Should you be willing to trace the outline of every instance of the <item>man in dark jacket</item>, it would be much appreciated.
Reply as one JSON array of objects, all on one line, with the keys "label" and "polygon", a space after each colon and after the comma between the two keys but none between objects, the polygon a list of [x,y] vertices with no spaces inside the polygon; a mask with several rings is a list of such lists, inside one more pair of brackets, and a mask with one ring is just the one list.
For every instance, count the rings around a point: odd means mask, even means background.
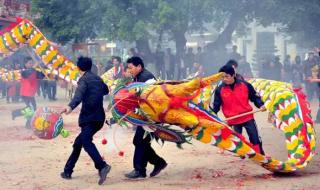
[{"label": "man in dark jacket", "polygon": [[316,83],[308,82],[312,79],[316,79],[318,76],[320,72],[319,71],[320,65],[317,59],[314,54],[314,52],[309,52],[308,54],[308,58],[305,62],[304,60],[304,71],[305,87],[307,95],[308,100],[311,101],[313,100],[315,93],[317,97],[320,97],[320,93],[318,85]]},{"label": "man in dark jacket", "polygon": [[[142,178],[146,178],[146,167],[148,162],[154,165],[154,170],[150,173],[150,177],[153,177],[159,174],[167,165],[166,161],[162,158],[158,156],[151,146],[151,139],[149,135],[144,138],[145,131],[141,126],[137,126],[137,127],[133,141],[134,146],[135,144],[134,159],[133,157],[134,170],[124,176],[131,179]],[[152,73],[144,68],[144,64],[141,58],[137,57],[132,57],[127,60],[127,72],[131,74],[134,78],[134,82],[144,82],[155,79]]]},{"label": "man in dark jacket", "polygon": [[81,77],[78,82],[78,86],[76,90],[75,94],[73,98],[69,104],[62,112],[68,114],[74,109],[82,102],[82,106],[79,118],[79,125],[81,129],[80,133],[75,140],[73,146],[73,150],[65,166],[64,170],[65,171],[61,173],[61,177],[65,179],[71,179],[71,175],[74,167],[80,155],[82,147],[89,155],[93,161],[96,169],[99,171],[100,178],[98,184],[102,185],[106,179],[107,175],[111,168],[102,158],[93,142],[92,142],[94,134],[100,130],[104,126],[105,116],[103,105],[103,96],[108,94],[109,92],[107,85],[103,83],[102,79],[98,76],[94,74],[90,71],[92,66],[92,59],[85,57],[80,57],[77,62],[77,65],[80,71]]},{"label": "man in dark jacket", "polygon": [[[223,77],[223,83],[218,86],[215,92],[214,97],[213,108],[213,112],[218,113],[221,107],[223,113],[226,118],[235,116],[252,111],[253,110],[250,104],[249,105],[249,100],[255,104],[255,106],[261,109],[261,111],[266,111],[266,108],[264,107],[264,103],[258,95],[251,84],[245,81],[236,78],[235,71],[233,67],[229,65],[225,65],[218,71],[225,73]],[[248,134],[250,142],[253,144],[253,149],[257,152],[264,154],[262,147],[262,143],[260,140],[253,114],[249,114],[238,118],[228,120],[228,125],[233,126],[234,130],[240,134],[242,134],[243,127],[245,128]]]}]

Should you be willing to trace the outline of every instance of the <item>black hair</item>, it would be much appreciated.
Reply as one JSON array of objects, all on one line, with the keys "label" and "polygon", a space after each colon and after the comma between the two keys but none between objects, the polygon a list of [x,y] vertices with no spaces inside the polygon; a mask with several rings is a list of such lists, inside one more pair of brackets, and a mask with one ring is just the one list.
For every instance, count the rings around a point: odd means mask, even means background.
[{"label": "black hair", "polygon": [[119,56],[112,56],[112,60],[115,59],[119,62],[121,63],[122,60],[121,59]]},{"label": "black hair", "polygon": [[230,65],[226,65],[228,64],[225,65],[219,69],[219,72],[223,72],[232,76],[235,75],[235,71],[233,67]]},{"label": "black hair", "polygon": [[230,60],[226,63],[226,65],[233,66],[236,68],[238,67],[238,65],[237,61],[236,61],[232,59]]},{"label": "black hair", "polygon": [[78,58],[77,63],[78,68],[82,71],[90,71],[92,66],[92,59],[88,57],[84,57],[82,56]]},{"label": "black hair", "polygon": [[136,52],[136,48],[131,48],[128,50],[135,53]]},{"label": "black hair", "polygon": [[32,58],[28,56],[28,57],[25,58],[24,61],[26,63],[31,60],[32,60]]},{"label": "black hair", "polygon": [[139,65],[141,65],[141,68],[144,69],[144,65],[143,60],[139,57],[134,57],[136,56],[129,58],[127,61],[127,66],[129,63],[132,64],[137,67]]}]

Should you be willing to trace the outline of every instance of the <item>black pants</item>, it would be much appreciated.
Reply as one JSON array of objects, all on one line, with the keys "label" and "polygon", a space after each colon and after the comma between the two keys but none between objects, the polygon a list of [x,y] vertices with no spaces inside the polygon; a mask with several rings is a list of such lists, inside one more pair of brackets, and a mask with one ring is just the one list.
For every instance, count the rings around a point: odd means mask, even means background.
[{"label": "black pants", "polygon": [[56,95],[57,83],[55,80],[49,80],[47,86],[48,97],[50,100],[54,100],[56,99]]},{"label": "black pants", "polygon": [[0,79],[0,92],[2,96],[3,99],[6,95],[6,86],[5,82]]},{"label": "black pants", "polygon": [[35,98],[33,97],[22,96],[22,98],[27,107],[31,107],[34,111],[35,110],[37,109]]},{"label": "black pants", "polygon": [[96,169],[100,170],[106,166],[106,163],[102,158],[93,142],[92,142],[94,134],[100,130],[103,126],[104,122],[90,122],[92,123],[87,123],[80,126],[81,127],[81,131],[79,135],[76,138],[73,145],[73,150],[66,164],[64,169],[65,173],[71,174],[80,155],[82,147],[84,148],[84,149],[89,155],[93,161]]},{"label": "black pants", "polygon": [[7,96],[7,89],[5,85],[2,89],[2,93],[1,91],[2,95],[3,98]]},{"label": "black pants", "polygon": [[159,77],[164,80],[165,78],[165,71],[166,73],[165,69],[165,65],[161,63],[162,64],[156,63],[156,76]]},{"label": "black pants", "polygon": [[187,76],[186,72],[186,68],[181,68],[179,69],[178,70],[178,79],[185,79]]},{"label": "black pants", "polygon": [[41,81],[40,79],[40,87],[43,98],[46,98],[48,94],[48,80],[46,80],[42,79]]},{"label": "black pants", "polygon": [[159,165],[165,163],[165,160],[156,154],[156,153],[151,146],[151,138],[149,135],[145,138],[143,140],[143,138],[145,131],[141,126],[138,126],[136,130],[135,135],[133,141],[134,146],[135,144],[135,148],[133,162],[135,170],[137,170],[142,173],[146,173],[146,167],[148,162],[153,165]]},{"label": "black pants", "polygon": [[235,125],[233,127],[236,132],[240,134],[242,134],[243,127],[245,128],[249,137],[250,142],[255,146],[255,145],[259,145],[260,151],[263,155],[264,153],[264,151],[262,147],[262,142],[260,136],[259,136],[255,120],[253,119],[244,123]]},{"label": "black pants", "polygon": [[174,78],[174,70],[169,70],[171,71],[166,71],[167,77],[166,79],[169,80],[173,80]]},{"label": "black pants", "polygon": [[14,98],[16,102],[19,102],[20,98],[21,98],[20,93],[21,84],[20,83],[16,83],[16,93]]},{"label": "black pants", "polygon": [[317,113],[315,121],[317,122],[315,123],[320,123],[320,95],[318,99],[319,100],[319,104]]},{"label": "black pants", "polygon": [[[26,106],[25,108],[13,110],[12,113],[13,118],[23,116],[23,115],[22,111],[28,107],[32,108],[35,111],[37,108],[35,98],[33,97],[22,96],[22,98]],[[25,126],[26,128],[30,128],[31,126],[30,127],[31,118],[27,118],[26,124]]]},{"label": "black pants", "polygon": [[311,101],[313,100],[315,93],[318,98],[320,95],[319,87],[317,83],[306,83],[305,86],[308,100]]},{"label": "black pants", "polygon": [[35,111],[37,108],[35,98],[33,97],[22,96],[22,98],[26,106],[26,107],[21,109],[17,109],[13,111],[13,112],[17,113],[14,115],[18,116],[22,116],[21,111],[26,108],[29,107],[33,109]]}]

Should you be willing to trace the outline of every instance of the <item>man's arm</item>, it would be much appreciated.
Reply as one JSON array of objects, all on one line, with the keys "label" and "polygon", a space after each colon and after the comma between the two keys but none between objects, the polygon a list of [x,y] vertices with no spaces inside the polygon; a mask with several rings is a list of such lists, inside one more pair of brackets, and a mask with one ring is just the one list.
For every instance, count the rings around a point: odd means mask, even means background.
[{"label": "man's arm", "polygon": [[75,94],[73,98],[69,104],[68,105],[72,110],[76,108],[81,102],[82,101],[84,96],[87,89],[87,85],[85,81],[81,80],[79,80],[77,90],[76,88]]},{"label": "man's arm", "polygon": [[109,94],[109,89],[107,85],[102,81],[102,83],[103,87],[102,85],[103,91],[103,95],[105,95]]},{"label": "man's arm", "polygon": [[222,100],[221,96],[220,89],[218,86],[214,94],[214,100],[213,104],[211,108],[213,112],[217,114],[220,110],[221,104],[222,104]]},{"label": "man's arm", "polygon": [[246,82],[245,82],[248,88],[249,93],[249,97],[250,101],[254,103],[257,108],[262,108],[260,107],[264,106],[264,102],[261,99],[261,98],[250,83]]},{"label": "man's arm", "polygon": [[153,74],[149,72],[150,73],[147,73],[141,77],[141,81],[138,82],[145,82],[151,79],[156,79]]},{"label": "man's arm", "polygon": [[306,81],[313,82],[320,82],[320,81],[319,77],[318,79],[309,79]]},{"label": "man's arm", "polygon": [[45,78],[45,77],[44,73],[40,72],[41,71],[36,71],[36,77],[37,79],[41,79]]}]

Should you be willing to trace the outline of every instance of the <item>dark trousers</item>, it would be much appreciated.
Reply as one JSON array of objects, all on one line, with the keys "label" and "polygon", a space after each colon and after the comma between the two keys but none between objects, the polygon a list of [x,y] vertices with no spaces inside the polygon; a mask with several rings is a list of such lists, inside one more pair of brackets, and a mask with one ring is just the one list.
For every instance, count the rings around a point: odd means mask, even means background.
[{"label": "dark trousers", "polygon": [[136,130],[135,135],[133,140],[133,144],[135,145],[134,157],[133,160],[134,168],[140,172],[145,173],[146,171],[146,167],[148,162],[153,165],[159,165],[164,164],[165,160],[156,154],[156,153],[151,146],[151,138],[149,135],[145,138],[143,140],[143,138],[145,131],[141,126],[138,126]]},{"label": "dark trousers", "polygon": [[305,86],[308,100],[311,101],[313,100],[315,93],[317,97],[320,97],[320,92],[319,87],[317,83],[305,83]]},{"label": "dark trousers", "polygon": [[2,98],[4,98],[6,95],[6,86],[5,82],[0,79],[0,93],[2,94]]},{"label": "dark trousers", "polygon": [[48,80],[40,80],[40,87],[43,98],[46,98],[48,93]]},{"label": "dark trousers", "polygon": [[22,98],[27,107],[30,107],[34,110],[38,109],[37,108],[36,104],[35,97],[32,97],[22,96]]},{"label": "dark trousers", "polygon": [[169,70],[171,71],[165,71],[167,72],[166,75],[167,73],[167,78],[165,79],[169,80],[173,80],[174,78],[174,70]]},{"label": "dark trousers", "polygon": [[57,83],[55,80],[49,80],[47,85],[48,93],[48,97],[50,100],[54,100],[56,99],[56,95]]},{"label": "dark trousers", "polygon": [[7,93],[7,89],[5,85],[2,89],[2,93],[1,91],[2,95],[3,98],[6,97]]},{"label": "dark trousers", "polygon": [[254,119],[253,119],[244,123],[238,124],[233,126],[233,128],[237,133],[242,134],[243,127],[245,128],[249,137],[250,142],[255,146],[255,145],[259,145],[260,151],[263,155],[264,153],[264,151],[262,147],[262,142],[260,136],[259,136],[256,123]]},{"label": "dark trousers", "polygon": [[315,121],[317,122],[315,123],[320,123],[320,95],[319,97],[319,104],[317,113]]},{"label": "dark trousers", "polygon": [[178,79],[185,79],[187,76],[186,72],[186,68],[181,68],[179,69],[178,70]]},{"label": "dark trousers", "polygon": [[16,83],[16,88],[15,101],[19,102],[20,98],[21,98],[20,95],[20,90],[21,86],[20,83]]},{"label": "dark trousers", "polygon": [[[16,117],[23,116],[23,115],[22,111],[28,107],[32,108],[35,111],[37,108],[35,98],[33,97],[22,96],[22,98],[26,106],[25,108],[13,110],[12,113],[13,120]],[[27,119],[25,127],[28,128],[32,127],[30,126],[31,118],[25,118]]]},{"label": "dark trousers", "polygon": [[162,64],[156,63],[156,76],[159,77],[164,80],[165,78],[166,71],[165,70],[165,65],[161,63]]},{"label": "dark trousers", "polygon": [[94,134],[100,130],[103,126],[104,122],[92,122],[79,126],[81,127],[81,131],[79,135],[76,138],[73,145],[73,150],[67,162],[66,163],[64,170],[65,172],[71,174],[80,155],[82,147],[84,148],[84,149],[89,155],[93,161],[96,169],[100,170],[106,166],[106,162],[103,160],[96,147],[94,143],[92,142]]},{"label": "dark trousers", "polygon": [[316,119],[315,118],[316,123],[320,123],[320,107],[319,107],[317,112]]}]

